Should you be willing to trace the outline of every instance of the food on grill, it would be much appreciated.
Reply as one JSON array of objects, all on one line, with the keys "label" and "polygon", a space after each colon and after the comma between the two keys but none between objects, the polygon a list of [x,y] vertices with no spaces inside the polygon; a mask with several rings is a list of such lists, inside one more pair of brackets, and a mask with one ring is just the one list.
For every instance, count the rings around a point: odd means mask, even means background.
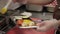
[{"label": "food on grill", "polygon": [[25,20],[17,20],[17,24],[23,27],[31,26],[35,26],[36,24],[32,21],[28,19],[23,19]]},{"label": "food on grill", "polygon": [[17,24],[21,26],[21,25],[23,22],[23,20],[17,20]]}]

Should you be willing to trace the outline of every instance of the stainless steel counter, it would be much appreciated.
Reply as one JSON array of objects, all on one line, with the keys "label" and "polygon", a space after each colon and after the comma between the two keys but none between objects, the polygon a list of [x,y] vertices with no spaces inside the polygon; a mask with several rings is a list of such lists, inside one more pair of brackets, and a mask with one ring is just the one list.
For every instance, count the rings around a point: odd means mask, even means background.
[{"label": "stainless steel counter", "polygon": [[33,14],[32,17],[34,17],[41,18],[45,20],[46,19],[52,19],[53,17],[53,13],[31,13]]}]

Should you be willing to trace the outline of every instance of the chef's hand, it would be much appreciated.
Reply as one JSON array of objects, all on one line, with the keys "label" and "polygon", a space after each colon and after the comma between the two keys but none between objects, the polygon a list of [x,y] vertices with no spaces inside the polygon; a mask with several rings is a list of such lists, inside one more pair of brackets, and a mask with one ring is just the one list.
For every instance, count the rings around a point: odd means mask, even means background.
[{"label": "chef's hand", "polygon": [[15,2],[27,4],[31,4],[40,5],[44,5],[49,4],[55,0],[12,0]]},{"label": "chef's hand", "polygon": [[37,30],[40,31],[46,31],[50,29],[51,28],[58,26],[59,23],[58,22],[56,19],[51,19],[53,20],[47,20],[40,23],[37,23],[37,27],[38,25]]},{"label": "chef's hand", "polygon": [[14,2],[17,3],[15,2],[25,4],[27,3],[27,0],[13,0],[13,2]]}]

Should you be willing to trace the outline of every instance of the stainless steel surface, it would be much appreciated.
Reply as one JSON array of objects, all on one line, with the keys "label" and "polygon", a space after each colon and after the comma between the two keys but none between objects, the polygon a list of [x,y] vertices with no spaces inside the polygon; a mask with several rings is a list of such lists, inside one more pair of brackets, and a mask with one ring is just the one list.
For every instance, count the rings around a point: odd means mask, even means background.
[{"label": "stainless steel surface", "polygon": [[[45,17],[43,14],[44,13],[37,12],[30,12],[32,13],[32,17],[40,18],[45,19],[52,19],[53,17],[53,13],[45,13]],[[19,15],[25,11],[11,11],[14,17],[15,16],[21,16]],[[12,14],[9,14],[10,12],[9,10],[9,13],[8,14],[10,15]]]},{"label": "stainless steel surface", "polygon": [[30,4],[26,5],[27,10],[36,11],[42,11],[43,7],[44,6],[38,5],[37,5]]},{"label": "stainless steel surface", "polygon": [[49,12],[54,12],[55,11],[55,7],[49,7],[47,8]]},{"label": "stainless steel surface", "polygon": [[33,14],[32,17],[35,17],[40,18],[45,20],[46,19],[52,19],[53,17],[53,13],[46,13],[44,17],[43,14],[44,13],[31,13]]},{"label": "stainless steel surface", "polygon": [[[29,5],[26,5],[27,10],[34,11],[41,12],[43,10],[43,6],[39,5],[27,4]],[[52,7],[47,7],[47,10],[50,12],[54,12],[54,9],[56,8]]]}]

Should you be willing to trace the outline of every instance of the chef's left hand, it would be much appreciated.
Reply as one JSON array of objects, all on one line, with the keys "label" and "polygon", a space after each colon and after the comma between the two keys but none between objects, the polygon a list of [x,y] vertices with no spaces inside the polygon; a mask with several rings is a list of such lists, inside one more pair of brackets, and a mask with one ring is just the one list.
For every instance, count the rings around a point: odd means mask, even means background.
[{"label": "chef's left hand", "polygon": [[27,4],[27,0],[14,0],[12,1],[16,3],[17,2],[18,3]]}]

